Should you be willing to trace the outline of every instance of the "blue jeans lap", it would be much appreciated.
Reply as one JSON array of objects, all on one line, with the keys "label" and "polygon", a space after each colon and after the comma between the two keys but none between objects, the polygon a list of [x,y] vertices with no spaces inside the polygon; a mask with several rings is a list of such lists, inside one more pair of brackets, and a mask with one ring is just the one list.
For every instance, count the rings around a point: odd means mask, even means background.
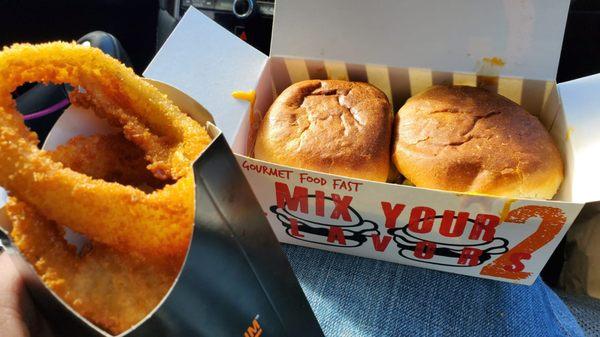
[{"label": "blue jeans lap", "polygon": [[294,246],[282,245],[324,332],[327,337],[395,336],[584,336],[583,332],[570,311],[554,292],[539,279],[531,287],[440,272]]}]

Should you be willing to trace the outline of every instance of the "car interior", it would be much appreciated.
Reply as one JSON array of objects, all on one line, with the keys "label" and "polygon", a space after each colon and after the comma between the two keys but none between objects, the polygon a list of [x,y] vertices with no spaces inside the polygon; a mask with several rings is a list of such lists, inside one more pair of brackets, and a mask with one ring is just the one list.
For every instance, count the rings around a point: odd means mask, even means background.
[{"label": "car interior", "polygon": [[[97,47],[131,67],[140,75],[169,36],[185,12],[191,7],[198,9],[242,40],[268,55],[276,0],[100,0],[78,1],[56,0],[33,1],[5,0],[0,3],[0,46],[8,46],[16,42],[38,43],[56,40],[72,41]],[[600,2],[593,0],[571,0],[556,82],[563,82],[600,72]],[[71,88],[67,85],[42,86],[32,83],[21,86],[14,94],[19,110],[25,117],[27,126],[38,133],[42,142],[68,103],[64,103]],[[587,334],[600,333],[600,301],[585,296],[564,293],[559,286],[559,275],[564,261],[565,245],[564,239],[543,270],[541,276],[544,281],[557,292],[569,307]]]}]

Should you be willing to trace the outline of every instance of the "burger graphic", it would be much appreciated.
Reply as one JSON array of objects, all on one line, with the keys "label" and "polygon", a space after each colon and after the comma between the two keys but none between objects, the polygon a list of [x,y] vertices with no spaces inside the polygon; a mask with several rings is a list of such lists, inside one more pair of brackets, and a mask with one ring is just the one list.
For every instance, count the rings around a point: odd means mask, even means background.
[{"label": "burger graphic", "polygon": [[308,195],[309,205],[314,205],[305,212],[298,210],[289,210],[286,203],[281,208],[276,205],[270,207],[270,211],[275,214],[277,218],[286,229],[286,234],[295,239],[322,245],[341,247],[356,247],[362,245],[370,236],[379,234],[377,226],[374,222],[364,219],[355,209],[348,205],[344,208],[345,212],[344,216],[336,215],[336,202],[333,198],[322,196]]},{"label": "burger graphic", "polygon": [[[464,219],[459,221],[465,221],[461,236],[451,237],[441,235],[440,228],[444,215],[439,215],[433,218],[433,226],[430,232],[424,233],[418,233],[412,230],[409,223],[402,227],[389,229],[388,232],[392,237],[399,249],[398,254],[406,259],[435,265],[457,267],[469,267],[481,265],[486,261],[490,260],[493,255],[497,255],[505,253],[508,249],[508,240],[504,238],[495,237],[488,241],[479,238],[475,239],[470,239],[469,234],[475,225],[475,220],[471,219]],[[458,216],[454,215],[452,219],[453,222],[459,222]],[[473,254],[467,256],[465,252]],[[466,256],[470,258],[465,259]]]}]

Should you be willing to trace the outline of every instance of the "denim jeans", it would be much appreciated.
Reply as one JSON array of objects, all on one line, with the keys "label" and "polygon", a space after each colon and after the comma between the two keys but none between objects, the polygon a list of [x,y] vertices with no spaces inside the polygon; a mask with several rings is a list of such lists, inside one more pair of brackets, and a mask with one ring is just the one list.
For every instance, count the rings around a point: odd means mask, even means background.
[{"label": "denim jeans", "polygon": [[503,282],[481,279],[333,253],[284,244],[283,247],[324,332],[327,337],[397,336],[584,336],[582,330],[567,307],[552,290],[539,279],[531,286],[515,285]]}]

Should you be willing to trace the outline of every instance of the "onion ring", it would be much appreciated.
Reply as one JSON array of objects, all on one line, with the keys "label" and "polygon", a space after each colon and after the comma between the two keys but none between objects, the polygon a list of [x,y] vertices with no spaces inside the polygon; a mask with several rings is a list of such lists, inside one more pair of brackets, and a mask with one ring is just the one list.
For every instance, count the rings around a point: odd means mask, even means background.
[{"label": "onion ring", "polygon": [[[64,239],[64,233],[59,225],[47,220],[28,204],[11,197],[5,209],[12,224],[11,235],[15,244],[40,276],[44,283],[75,310],[99,327],[113,334],[119,334],[140,321],[159,304],[174,282],[183,262],[184,256],[155,258],[150,261],[134,251],[126,253],[95,242],[89,242],[80,253]],[[143,152],[119,134],[114,135],[76,136],[50,153],[52,159],[78,172],[97,179],[112,180],[139,188],[162,183],[147,171]]]},{"label": "onion ring", "polygon": [[6,206],[6,210],[13,227],[11,234],[15,244],[34,268],[46,285],[75,310],[99,327],[115,335],[120,333],[137,323],[159,304],[172,285],[180,269],[173,264],[159,263],[156,259],[151,263],[140,257],[115,250],[111,247],[100,244],[94,244],[88,253],[78,256],[75,247],[67,243],[63,237],[63,232],[53,223],[45,219],[32,207],[11,197]]},{"label": "onion ring", "polygon": [[[2,156],[0,168],[0,184],[21,200],[33,205],[47,219],[68,227],[94,240],[123,251],[133,250],[151,256],[178,255],[187,250],[194,216],[194,182],[191,164],[211,140],[205,129],[182,112],[157,90],[120,63],[96,49],[71,43],[56,42],[38,45],[17,44],[0,52],[0,123],[0,152]],[[69,83],[75,87],[83,87],[86,93],[74,93],[74,101],[84,101],[99,107],[101,115],[122,128],[125,137],[140,147],[145,152],[149,170],[160,179],[175,179],[173,184],[148,194],[131,186],[95,179],[67,168],[53,160],[48,153],[37,148],[37,136],[27,129],[11,95],[19,84],[35,82]]]},{"label": "onion ring", "polygon": [[95,179],[100,179],[110,182],[114,182],[135,187],[149,193],[157,189],[163,188],[169,181],[160,180],[153,176],[151,172],[146,169],[147,164],[142,150],[127,140],[120,134],[106,135],[80,136],[74,137],[64,144],[49,152],[52,159],[75,171],[89,176]]}]

